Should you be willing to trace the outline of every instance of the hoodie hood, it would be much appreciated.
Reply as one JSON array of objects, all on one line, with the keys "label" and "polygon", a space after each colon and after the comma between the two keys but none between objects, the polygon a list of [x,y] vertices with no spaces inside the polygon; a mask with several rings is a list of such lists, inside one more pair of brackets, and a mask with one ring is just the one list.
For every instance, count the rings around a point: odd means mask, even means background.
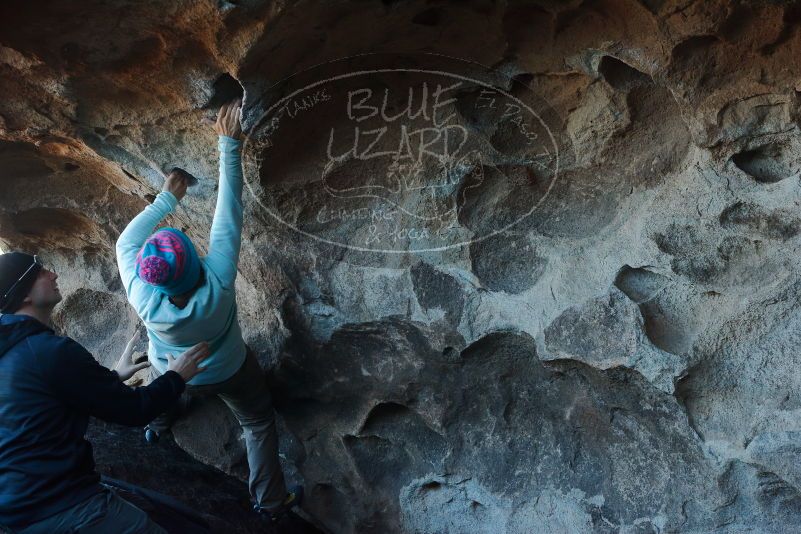
[{"label": "hoodie hood", "polygon": [[4,314],[0,316],[0,358],[2,358],[9,350],[27,337],[43,332],[53,331],[51,329],[34,318],[24,315]]}]

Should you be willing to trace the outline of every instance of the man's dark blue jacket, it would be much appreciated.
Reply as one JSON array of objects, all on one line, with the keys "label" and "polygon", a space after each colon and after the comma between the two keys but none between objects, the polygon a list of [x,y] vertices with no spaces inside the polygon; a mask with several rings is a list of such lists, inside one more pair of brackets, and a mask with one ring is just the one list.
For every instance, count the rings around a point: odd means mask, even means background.
[{"label": "man's dark blue jacket", "polygon": [[116,373],[100,365],[85,348],[71,338],[58,336],[47,326],[28,316],[8,314],[0,316],[0,525],[19,529],[69,508],[101,491],[90,443],[84,439],[90,415],[111,422],[134,426],[145,425],[176,402],[186,386],[177,372],[169,371],[145,387],[131,388],[122,383]]}]

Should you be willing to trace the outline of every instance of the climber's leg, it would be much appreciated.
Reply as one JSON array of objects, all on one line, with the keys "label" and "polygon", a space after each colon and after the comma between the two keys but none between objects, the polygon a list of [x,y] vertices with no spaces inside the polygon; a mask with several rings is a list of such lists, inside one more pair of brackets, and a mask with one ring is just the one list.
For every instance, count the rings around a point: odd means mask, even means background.
[{"label": "climber's leg", "polygon": [[288,494],[278,456],[278,439],[274,411],[269,391],[266,385],[264,374],[253,352],[248,348],[247,357],[241,368],[229,379],[221,384],[218,395],[230,408],[244,430],[250,471],[249,482],[250,491],[258,506],[267,510],[278,509]]},{"label": "climber's leg", "polygon": [[[178,402],[173,405],[169,410],[161,414],[151,421],[146,427],[146,439],[150,442],[157,441],[159,436],[171,428],[174,422],[183,414],[188,410],[190,399],[188,389],[180,397]],[[149,377],[151,382],[157,378],[159,374],[152,365],[149,369]],[[155,437],[149,437],[147,430],[155,433]]]}]

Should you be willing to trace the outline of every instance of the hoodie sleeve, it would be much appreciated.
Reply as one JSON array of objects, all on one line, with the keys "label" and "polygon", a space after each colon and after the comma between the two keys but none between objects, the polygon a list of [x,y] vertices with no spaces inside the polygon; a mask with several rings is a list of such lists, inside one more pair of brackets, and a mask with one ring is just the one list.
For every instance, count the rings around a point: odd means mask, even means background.
[{"label": "hoodie sleeve", "polygon": [[135,388],[130,387],[121,382],[117,374],[99,364],[85,348],[70,338],[53,337],[52,345],[45,350],[35,350],[47,380],[58,396],[66,403],[74,408],[106,421],[131,426],[143,426],[172,406],[179,398],[185,387],[183,379],[175,371],[168,371],[147,386]]},{"label": "hoodie sleeve", "polygon": [[243,207],[242,202],[243,176],[240,152],[241,141],[225,136],[219,136],[218,147],[220,155],[217,203],[210,233],[209,248],[206,258],[206,266],[219,278],[224,288],[234,288],[240,251],[243,220]]},{"label": "hoodie sleeve", "polygon": [[167,191],[162,191],[157,196],[153,203],[144,208],[127,226],[120,235],[116,243],[116,252],[118,267],[126,294],[130,300],[136,287],[146,285],[138,280],[136,273],[136,258],[139,251],[147,239],[154,231],[157,225],[170,213],[176,208],[178,201],[174,195]]}]

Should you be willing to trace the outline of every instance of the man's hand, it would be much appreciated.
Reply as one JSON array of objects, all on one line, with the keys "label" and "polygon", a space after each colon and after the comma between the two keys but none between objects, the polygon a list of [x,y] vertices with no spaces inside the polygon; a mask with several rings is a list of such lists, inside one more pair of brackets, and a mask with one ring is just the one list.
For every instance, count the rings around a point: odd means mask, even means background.
[{"label": "man's hand", "polygon": [[179,202],[184,196],[189,185],[188,181],[183,173],[174,170],[166,177],[162,191],[168,191],[174,195]]},{"label": "man's hand", "polygon": [[168,369],[177,372],[183,379],[186,383],[206,368],[198,365],[210,355],[210,350],[207,342],[201,342],[183,353],[176,359],[170,354],[167,355],[168,363]]},{"label": "man's hand", "polygon": [[208,119],[203,119],[202,122],[213,127],[214,131],[221,136],[226,136],[240,140],[242,135],[241,124],[241,99],[237,99],[223,105],[220,109],[215,122]]},{"label": "man's hand", "polygon": [[151,365],[147,360],[140,363],[135,363],[132,359],[133,348],[140,337],[140,332],[137,330],[129,341],[123,353],[115,365],[114,370],[118,375],[121,381],[125,381],[131,378],[136,372]]}]

